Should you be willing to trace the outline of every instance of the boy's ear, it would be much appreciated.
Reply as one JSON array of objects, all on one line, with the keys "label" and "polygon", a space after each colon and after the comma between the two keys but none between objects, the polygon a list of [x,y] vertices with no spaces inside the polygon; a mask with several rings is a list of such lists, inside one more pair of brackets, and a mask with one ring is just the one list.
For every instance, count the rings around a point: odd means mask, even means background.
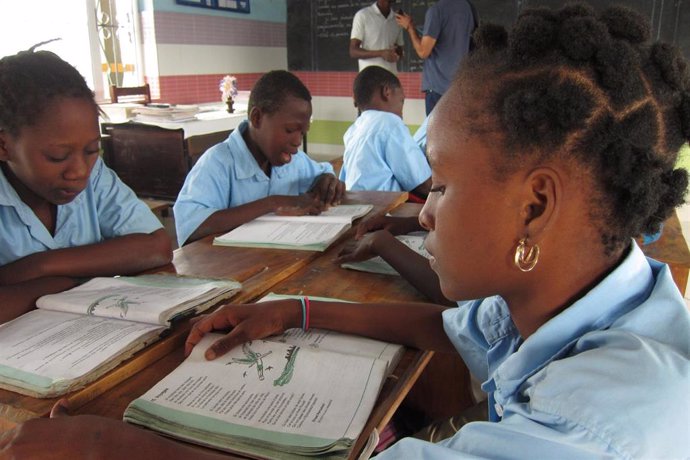
[{"label": "boy's ear", "polygon": [[263,115],[263,114],[261,110],[257,107],[256,106],[251,109],[251,110],[249,114],[249,120],[251,125],[255,128],[259,129],[262,121]]},{"label": "boy's ear", "polygon": [[390,86],[391,85],[385,84],[380,87],[380,96],[382,101],[387,103],[390,99],[392,91],[392,90]]}]

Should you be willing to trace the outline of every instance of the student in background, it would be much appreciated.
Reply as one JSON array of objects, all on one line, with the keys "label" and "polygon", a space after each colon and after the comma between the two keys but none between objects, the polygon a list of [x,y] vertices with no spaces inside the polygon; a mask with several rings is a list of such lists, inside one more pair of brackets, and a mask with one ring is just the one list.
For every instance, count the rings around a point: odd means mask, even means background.
[{"label": "student in background", "polygon": [[344,135],[344,143],[345,147],[340,177],[345,182],[347,190],[409,191],[421,198],[427,197],[431,182],[431,170],[423,153],[414,141],[402,119],[404,95],[399,79],[392,73],[380,67],[372,66],[366,68],[357,75],[353,85],[354,103],[360,113],[357,119]]},{"label": "student in background", "polygon": [[[656,230],[682,201],[688,184],[687,171],[674,169],[680,147],[690,138],[690,77],[685,60],[675,47],[649,41],[649,27],[641,16],[617,7],[596,14],[584,5],[571,5],[556,12],[544,9],[522,11],[510,39],[503,28],[483,26],[477,36],[477,53],[464,62],[457,80],[442,98],[429,122],[429,151],[435,186],[419,217],[429,233],[426,243],[445,295],[461,301],[455,309],[428,304],[350,304],[311,301],[309,325],[444,352],[459,352],[488,395],[489,421],[469,423],[451,437],[436,443],[404,438],[376,458],[688,458],[690,414],[684,410],[690,383],[690,314],[674,282],[669,267],[644,256],[632,237]],[[108,455],[115,459],[125,446],[144,446],[132,453],[170,459],[175,443],[116,421],[90,416],[31,420],[3,437],[0,446],[13,455],[64,452],[65,458]],[[228,305],[196,322],[185,345],[187,353],[210,330],[230,331],[205,352],[210,360],[249,340],[270,336],[303,323],[300,301],[282,300],[244,306]],[[213,453],[201,452],[196,458],[213,458]]]},{"label": "student in background", "polygon": [[15,317],[31,308],[35,299],[41,295],[74,287],[77,278],[135,273],[171,262],[172,255],[169,237],[156,217],[100,158],[100,133],[97,107],[92,92],[76,69],[51,52],[32,50],[0,59],[0,306],[0,322]]},{"label": "student in background", "polygon": [[242,122],[225,141],[209,149],[194,166],[187,177],[174,206],[177,235],[180,246],[213,233],[227,232],[266,213],[317,214],[330,205],[339,204],[344,192],[344,185],[335,177],[331,164],[315,162],[299,149],[304,135],[309,128],[312,111],[310,93],[301,81],[290,72],[280,70],[267,73],[258,80],[251,91],[248,107],[248,120]]}]

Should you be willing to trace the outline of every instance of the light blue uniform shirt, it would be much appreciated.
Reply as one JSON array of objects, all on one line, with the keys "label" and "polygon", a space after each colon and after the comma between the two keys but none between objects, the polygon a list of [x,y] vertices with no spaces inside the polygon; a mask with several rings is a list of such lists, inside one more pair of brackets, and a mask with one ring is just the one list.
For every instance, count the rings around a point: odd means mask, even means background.
[{"label": "light blue uniform shirt", "polygon": [[431,169],[423,153],[410,134],[409,130],[400,117],[392,113],[375,110],[365,110],[345,132],[343,163],[340,173],[340,180],[344,181],[348,190],[385,191],[411,191],[428,179],[431,175]]},{"label": "light blue uniform shirt", "polygon": [[187,176],[173,209],[178,240],[181,247],[193,232],[209,217],[216,212],[258,200],[273,195],[297,195],[307,192],[318,177],[325,173],[335,174],[330,163],[320,163],[310,159],[302,150],[292,156],[290,163],[272,168],[270,179],[261,169],[249,150],[242,136],[248,128],[248,121],[244,120],[230,135],[225,141],[212,147],[202,155]]},{"label": "light blue uniform shirt", "polygon": [[452,459],[462,458],[589,459],[596,458],[637,459],[690,459],[690,315],[667,266],[645,257],[634,242],[633,247],[624,262],[590,292],[540,328],[525,341],[521,339],[501,298],[496,297],[470,302],[444,312],[444,325],[448,335],[474,375],[484,382],[482,388],[489,393],[490,422],[476,422],[465,425],[456,435],[435,445],[411,439],[402,440],[377,458]]},{"label": "light blue uniform shirt", "polygon": [[51,234],[30,208],[21,200],[0,168],[0,265],[4,265],[34,253],[48,250],[87,245],[101,242],[105,240],[129,234],[138,233],[149,234],[163,227],[161,223],[150,210],[99,158],[94,165],[87,187],[72,202],[57,206],[55,236]]},{"label": "light blue uniform shirt", "polygon": [[429,117],[428,115],[419,127],[415,132],[413,136],[413,139],[417,144],[422,151],[426,154],[427,134],[427,128]]}]

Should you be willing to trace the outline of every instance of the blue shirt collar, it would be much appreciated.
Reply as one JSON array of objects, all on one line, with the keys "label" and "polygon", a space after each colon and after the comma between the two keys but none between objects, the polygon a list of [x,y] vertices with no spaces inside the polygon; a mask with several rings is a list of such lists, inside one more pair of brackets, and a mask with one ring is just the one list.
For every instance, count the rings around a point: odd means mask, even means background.
[{"label": "blue shirt collar", "polygon": [[[655,280],[651,267],[640,249],[633,240],[631,249],[622,263],[588,293],[542,326],[526,340],[520,344],[516,352],[512,354],[499,366],[494,375],[497,393],[512,394],[530,376],[554,360],[565,356],[572,347],[587,331],[602,330],[610,327],[613,322],[650,296]],[[630,286],[630,289],[621,290],[619,286]]]},{"label": "blue shirt collar", "polygon": [[[240,124],[231,134],[227,141],[231,144],[231,151],[241,152],[236,156],[236,160],[233,164],[235,175],[238,179],[248,179],[255,176],[258,180],[269,180],[264,172],[259,166],[256,160],[249,149],[243,137],[243,135],[249,127],[249,120],[243,120]],[[271,174],[281,179],[286,173],[286,168],[290,164],[277,167],[272,166]]]}]

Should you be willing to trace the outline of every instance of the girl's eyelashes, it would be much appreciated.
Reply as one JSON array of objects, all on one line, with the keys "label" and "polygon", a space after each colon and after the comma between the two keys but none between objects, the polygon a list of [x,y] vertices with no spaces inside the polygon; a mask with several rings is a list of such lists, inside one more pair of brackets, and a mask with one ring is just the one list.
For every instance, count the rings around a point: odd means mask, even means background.
[{"label": "girl's eyelashes", "polygon": [[429,191],[429,193],[439,193],[442,195],[444,194],[445,190],[445,185],[441,185],[437,186],[432,186],[432,187]]}]

